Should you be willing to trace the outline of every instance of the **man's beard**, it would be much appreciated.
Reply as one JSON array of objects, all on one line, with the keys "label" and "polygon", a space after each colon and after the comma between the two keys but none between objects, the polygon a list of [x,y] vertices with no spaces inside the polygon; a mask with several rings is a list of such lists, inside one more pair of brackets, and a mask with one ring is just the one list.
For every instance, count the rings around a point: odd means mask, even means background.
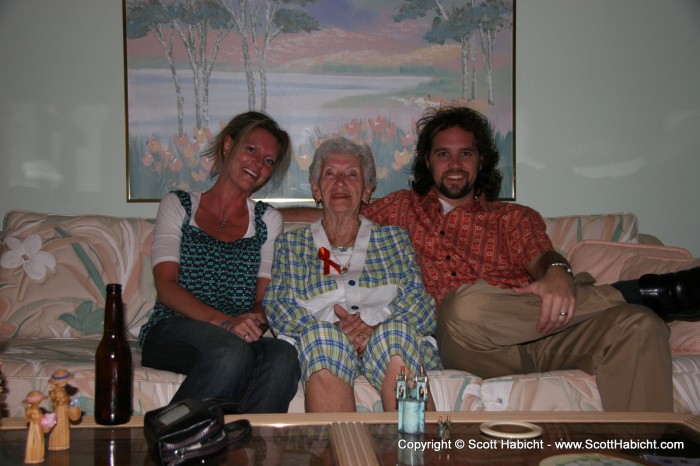
[{"label": "man's beard", "polygon": [[444,196],[449,199],[458,200],[467,197],[474,188],[475,184],[467,182],[463,186],[459,187],[451,188],[446,185],[443,180],[438,184],[436,184],[437,190]]}]

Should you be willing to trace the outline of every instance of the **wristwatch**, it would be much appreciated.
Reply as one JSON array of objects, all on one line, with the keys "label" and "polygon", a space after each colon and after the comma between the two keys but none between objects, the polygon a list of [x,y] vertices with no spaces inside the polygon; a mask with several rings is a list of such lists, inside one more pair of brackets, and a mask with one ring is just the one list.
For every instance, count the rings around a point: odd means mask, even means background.
[{"label": "wristwatch", "polygon": [[564,269],[569,274],[572,279],[575,277],[571,268],[568,263],[562,262],[556,262],[554,263],[549,264],[548,268],[555,267],[560,267]]}]

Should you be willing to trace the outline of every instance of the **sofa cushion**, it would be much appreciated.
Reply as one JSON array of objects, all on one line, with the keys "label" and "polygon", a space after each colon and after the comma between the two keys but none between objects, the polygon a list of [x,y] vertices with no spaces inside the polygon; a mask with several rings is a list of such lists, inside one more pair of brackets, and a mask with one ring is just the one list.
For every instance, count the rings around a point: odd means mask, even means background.
[{"label": "sofa cushion", "polygon": [[[17,338],[0,342],[0,351],[2,355],[2,374],[5,380],[4,406],[8,409],[7,415],[22,417],[24,408],[22,401],[31,390],[37,390],[46,393],[51,374],[58,369],[65,369],[73,373],[74,379],[69,383],[73,391],[68,393],[79,403],[84,415],[92,416],[94,412],[94,393],[95,389],[94,374],[94,355],[99,341],[95,339],[83,338],[48,339],[44,340],[33,338]],[[134,362],[133,387],[133,415],[142,415],[148,411],[168,404],[186,376],[165,371],[141,367],[141,350],[137,342],[133,341],[130,345]],[[48,400],[45,407],[49,409]]]},{"label": "sofa cushion", "polygon": [[122,283],[125,308],[125,319],[129,337],[134,340],[156,298],[150,263],[150,250],[154,220],[91,215],[69,216],[51,215],[14,210],[6,215],[0,252],[0,339],[12,337],[25,338],[64,338],[87,337],[98,338],[102,335],[105,288],[106,283]]},{"label": "sofa cushion", "polygon": [[544,218],[547,233],[551,239],[555,248],[564,255],[578,243],[585,240],[599,240],[616,242],[639,243],[638,222],[636,215],[631,213],[615,213],[613,214],[548,217]]},{"label": "sofa cushion", "polygon": [[482,400],[486,411],[556,411],[561,410],[586,411],[602,411],[602,403],[597,389],[595,376],[579,370],[561,370],[541,373],[523,374],[493,378],[484,381],[481,388]]},{"label": "sofa cushion", "polygon": [[[602,411],[602,404],[596,384],[596,377],[580,370],[560,370],[540,373],[524,374],[485,379],[481,387],[481,399],[485,411]],[[700,394],[698,390],[698,381],[700,377],[700,355],[674,355],[672,362],[672,376],[674,392],[674,411],[682,413],[700,413]]]},{"label": "sofa cushion", "polygon": [[692,355],[674,355],[673,360],[672,374],[674,389],[674,411],[682,413],[692,413],[696,414],[700,413],[700,391],[698,390],[700,378],[700,354]]}]

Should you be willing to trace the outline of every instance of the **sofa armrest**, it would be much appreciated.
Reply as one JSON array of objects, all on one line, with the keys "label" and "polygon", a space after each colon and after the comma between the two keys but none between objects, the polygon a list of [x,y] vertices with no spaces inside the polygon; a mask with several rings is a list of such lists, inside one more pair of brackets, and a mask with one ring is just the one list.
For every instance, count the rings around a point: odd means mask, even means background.
[{"label": "sofa armrest", "polygon": [[573,247],[567,257],[575,273],[588,272],[596,279],[597,284],[607,284],[622,280],[635,279],[645,273],[664,273],[691,267],[693,259],[691,253],[684,248],[646,244],[635,244],[588,240],[580,242]]},{"label": "sofa armrest", "polygon": [[[649,244],[631,244],[597,241],[584,241],[573,247],[568,257],[574,272],[588,271],[596,279],[598,284],[613,283],[620,280],[628,280],[635,279],[646,273],[665,273],[700,266],[700,258],[693,258],[690,252],[682,248]],[[674,354],[691,353],[695,354],[700,353],[700,322],[685,322],[677,321],[669,323],[670,332],[669,343]]]}]

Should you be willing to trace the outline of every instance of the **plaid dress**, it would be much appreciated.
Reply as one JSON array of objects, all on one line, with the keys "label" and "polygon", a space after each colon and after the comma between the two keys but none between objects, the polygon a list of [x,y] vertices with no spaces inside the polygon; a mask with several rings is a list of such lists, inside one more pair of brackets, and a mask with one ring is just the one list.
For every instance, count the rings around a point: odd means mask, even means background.
[{"label": "plaid dress", "polygon": [[[443,368],[431,335],[435,332],[435,312],[434,301],[424,288],[414,251],[406,231],[396,226],[380,226],[361,216],[361,226],[350,256],[349,269],[341,275],[332,268],[329,275],[324,275],[324,263],[319,257],[319,248],[332,249],[319,220],[308,227],[290,231],[277,237],[271,282],[268,286],[263,303],[271,328],[275,334],[295,344],[298,351],[303,381],[316,371],[326,369],[351,385],[357,376],[364,375],[375,388],[380,389],[391,356],[396,355],[401,357],[410,373],[417,373],[422,366],[427,370]],[[377,326],[370,336],[363,357],[359,357],[351,341],[334,323],[338,320],[333,311],[334,304],[340,304],[350,313],[360,313],[365,323]]]}]

